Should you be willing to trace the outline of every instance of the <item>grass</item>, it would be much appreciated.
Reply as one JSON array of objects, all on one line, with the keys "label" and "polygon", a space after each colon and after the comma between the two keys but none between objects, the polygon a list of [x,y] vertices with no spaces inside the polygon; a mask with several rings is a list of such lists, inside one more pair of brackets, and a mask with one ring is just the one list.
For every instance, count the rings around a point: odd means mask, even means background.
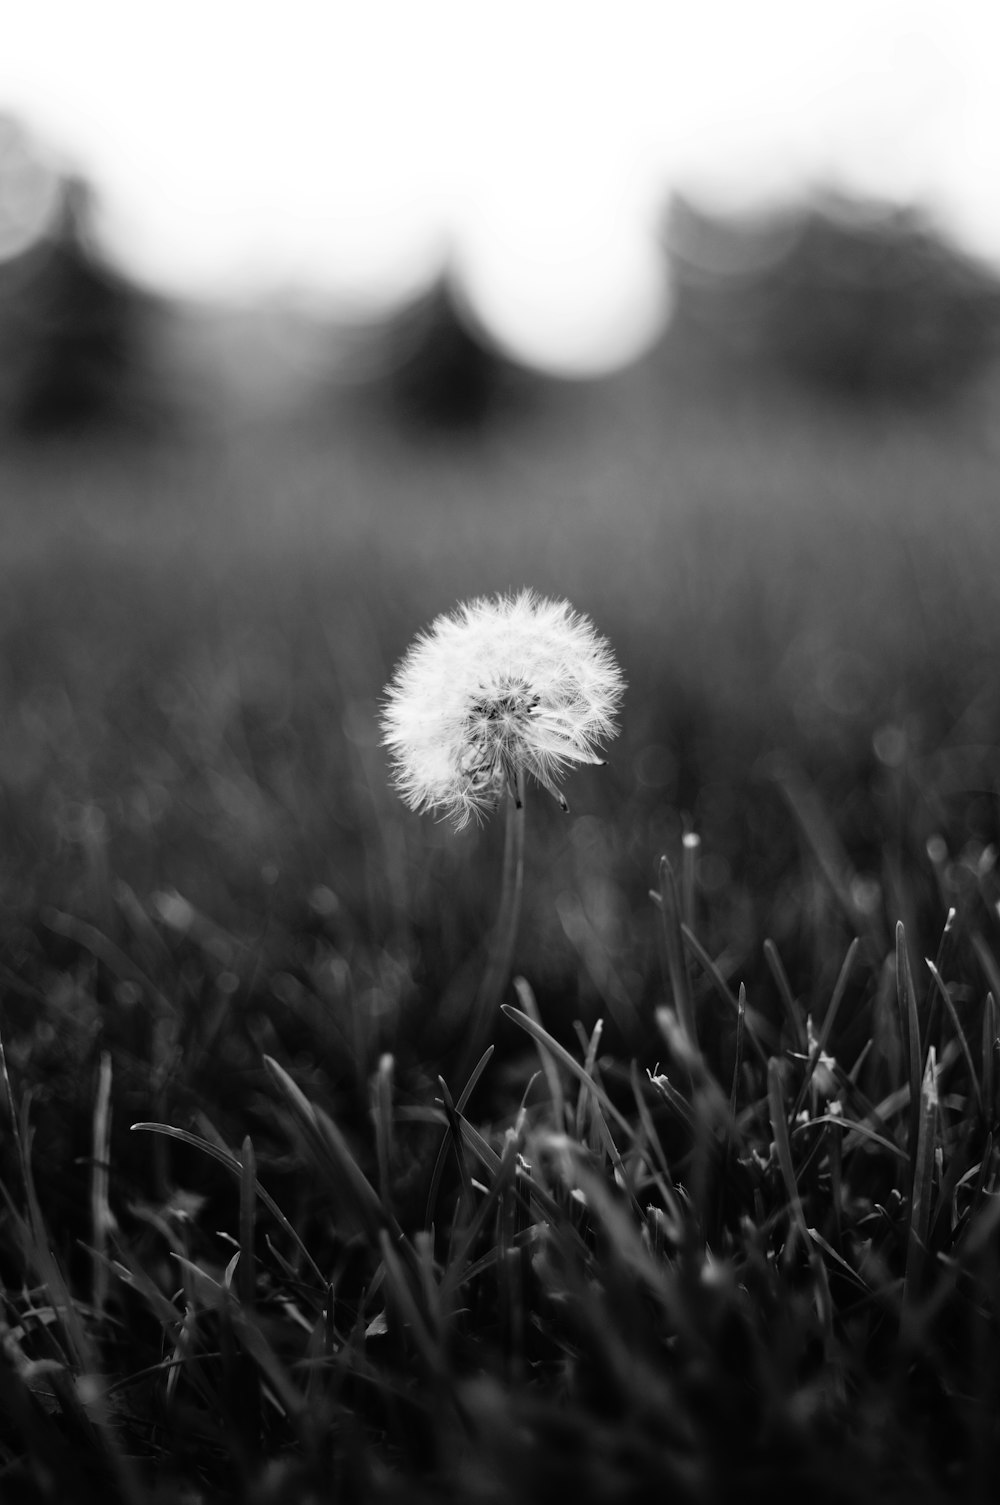
[{"label": "grass", "polygon": [[[1000,999],[995,763],[1000,731],[994,433],[984,412],[929,419],[817,411],[790,397],[698,389],[656,364],[462,445],[407,442],[344,406],[327,418],[205,432],[145,451],[79,446],[3,457],[0,895],[4,1130],[0,1147],[0,1487],[10,1500],[543,1500],[780,1498],[796,1490],[818,1500],[991,1499],[998,1454]],[[415,629],[463,596],[524,583],[573,600],[612,640],[631,686],[610,767],[573,777],[570,819],[532,790],[516,977],[472,1076],[460,1064],[498,894],[503,823],[460,834],[408,815],[388,789],[374,719],[381,686]]]}]

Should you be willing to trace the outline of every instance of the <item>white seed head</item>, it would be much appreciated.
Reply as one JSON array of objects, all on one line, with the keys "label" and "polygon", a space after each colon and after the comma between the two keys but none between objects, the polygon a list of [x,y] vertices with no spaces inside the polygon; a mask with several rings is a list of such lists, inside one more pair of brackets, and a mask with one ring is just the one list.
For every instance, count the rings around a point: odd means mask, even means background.
[{"label": "white seed head", "polygon": [[610,647],[587,618],[573,611],[567,602],[544,599],[525,589],[516,595],[476,599],[439,618],[415,639],[388,684],[381,720],[383,741],[392,759],[393,783],[406,803],[417,811],[440,810],[460,827],[496,808],[506,792],[516,797],[518,775],[529,773],[565,806],[555,782],[573,763],[601,763],[596,747],[617,732],[615,718],[625,684]]}]

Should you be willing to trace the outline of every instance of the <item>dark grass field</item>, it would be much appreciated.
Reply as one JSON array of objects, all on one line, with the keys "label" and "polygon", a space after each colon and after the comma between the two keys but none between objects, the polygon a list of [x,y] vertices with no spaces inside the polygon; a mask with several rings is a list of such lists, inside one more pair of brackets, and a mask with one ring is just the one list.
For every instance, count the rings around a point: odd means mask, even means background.
[{"label": "dark grass field", "polygon": [[[0,1497],[13,1500],[536,1500],[886,1499],[990,1499],[998,1456],[998,1070],[997,768],[1000,719],[996,397],[946,411],[820,405],[774,385],[720,379],[663,353],[615,382],[541,394],[537,406],[459,439],[398,431],[355,395],[284,417],[207,400],[198,423],[146,442],[10,444],[0,460],[0,862],[2,1030],[8,1079],[2,1139]],[[408,813],[388,786],[376,721],[383,685],[415,631],[462,598],[526,585],[573,602],[612,642],[630,687],[608,765],[569,779],[570,816],[531,789],[523,923],[494,1053],[463,1102],[463,1035],[497,904],[503,821],[461,832]]]}]

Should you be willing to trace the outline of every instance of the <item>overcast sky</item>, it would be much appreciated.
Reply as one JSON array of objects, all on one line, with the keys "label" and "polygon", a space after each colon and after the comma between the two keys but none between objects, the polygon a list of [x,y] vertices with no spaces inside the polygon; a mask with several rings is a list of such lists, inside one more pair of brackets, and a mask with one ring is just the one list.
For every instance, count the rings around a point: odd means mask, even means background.
[{"label": "overcast sky", "polygon": [[822,7],[795,0],[694,0],[687,6],[649,0],[503,0],[326,0],[170,0],[0,0],[0,107],[16,111],[98,185],[108,243],[139,276],[171,290],[241,297],[264,286],[302,286],[347,300],[380,300],[414,287],[450,254],[461,269],[482,316],[516,351],[556,368],[585,371],[625,359],[641,346],[669,305],[654,235],[668,189],[679,188],[724,204],[778,198],[813,182],[928,203],[970,247],[1000,259],[1000,6],[981,0],[842,0]]}]

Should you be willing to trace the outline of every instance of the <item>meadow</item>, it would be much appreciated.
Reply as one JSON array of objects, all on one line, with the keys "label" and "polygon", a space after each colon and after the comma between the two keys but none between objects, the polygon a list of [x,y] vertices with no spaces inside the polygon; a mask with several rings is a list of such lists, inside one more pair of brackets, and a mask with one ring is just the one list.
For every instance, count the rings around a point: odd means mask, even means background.
[{"label": "meadow", "polygon": [[[625,1500],[990,1498],[998,1455],[1000,999],[997,754],[1000,743],[1000,528],[995,513],[1000,429],[991,392],[950,411],[826,406],[778,386],[719,380],[662,353],[615,381],[541,393],[536,406],[462,437],[408,433],[344,396],[293,415],[241,410],[146,441],[9,444],[0,460],[4,544],[0,561],[0,966],[4,1123],[0,1154],[0,1491],[10,1501],[385,1500]],[[571,814],[529,789],[524,914],[490,1057],[468,1063],[464,1035],[498,902],[503,820],[462,831],[407,811],[388,784],[377,719],[384,684],[415,632],[458,601],[527,585],[585,611],[612,643],[629,685],[607,768],[580,769],[565,784]]]}]

